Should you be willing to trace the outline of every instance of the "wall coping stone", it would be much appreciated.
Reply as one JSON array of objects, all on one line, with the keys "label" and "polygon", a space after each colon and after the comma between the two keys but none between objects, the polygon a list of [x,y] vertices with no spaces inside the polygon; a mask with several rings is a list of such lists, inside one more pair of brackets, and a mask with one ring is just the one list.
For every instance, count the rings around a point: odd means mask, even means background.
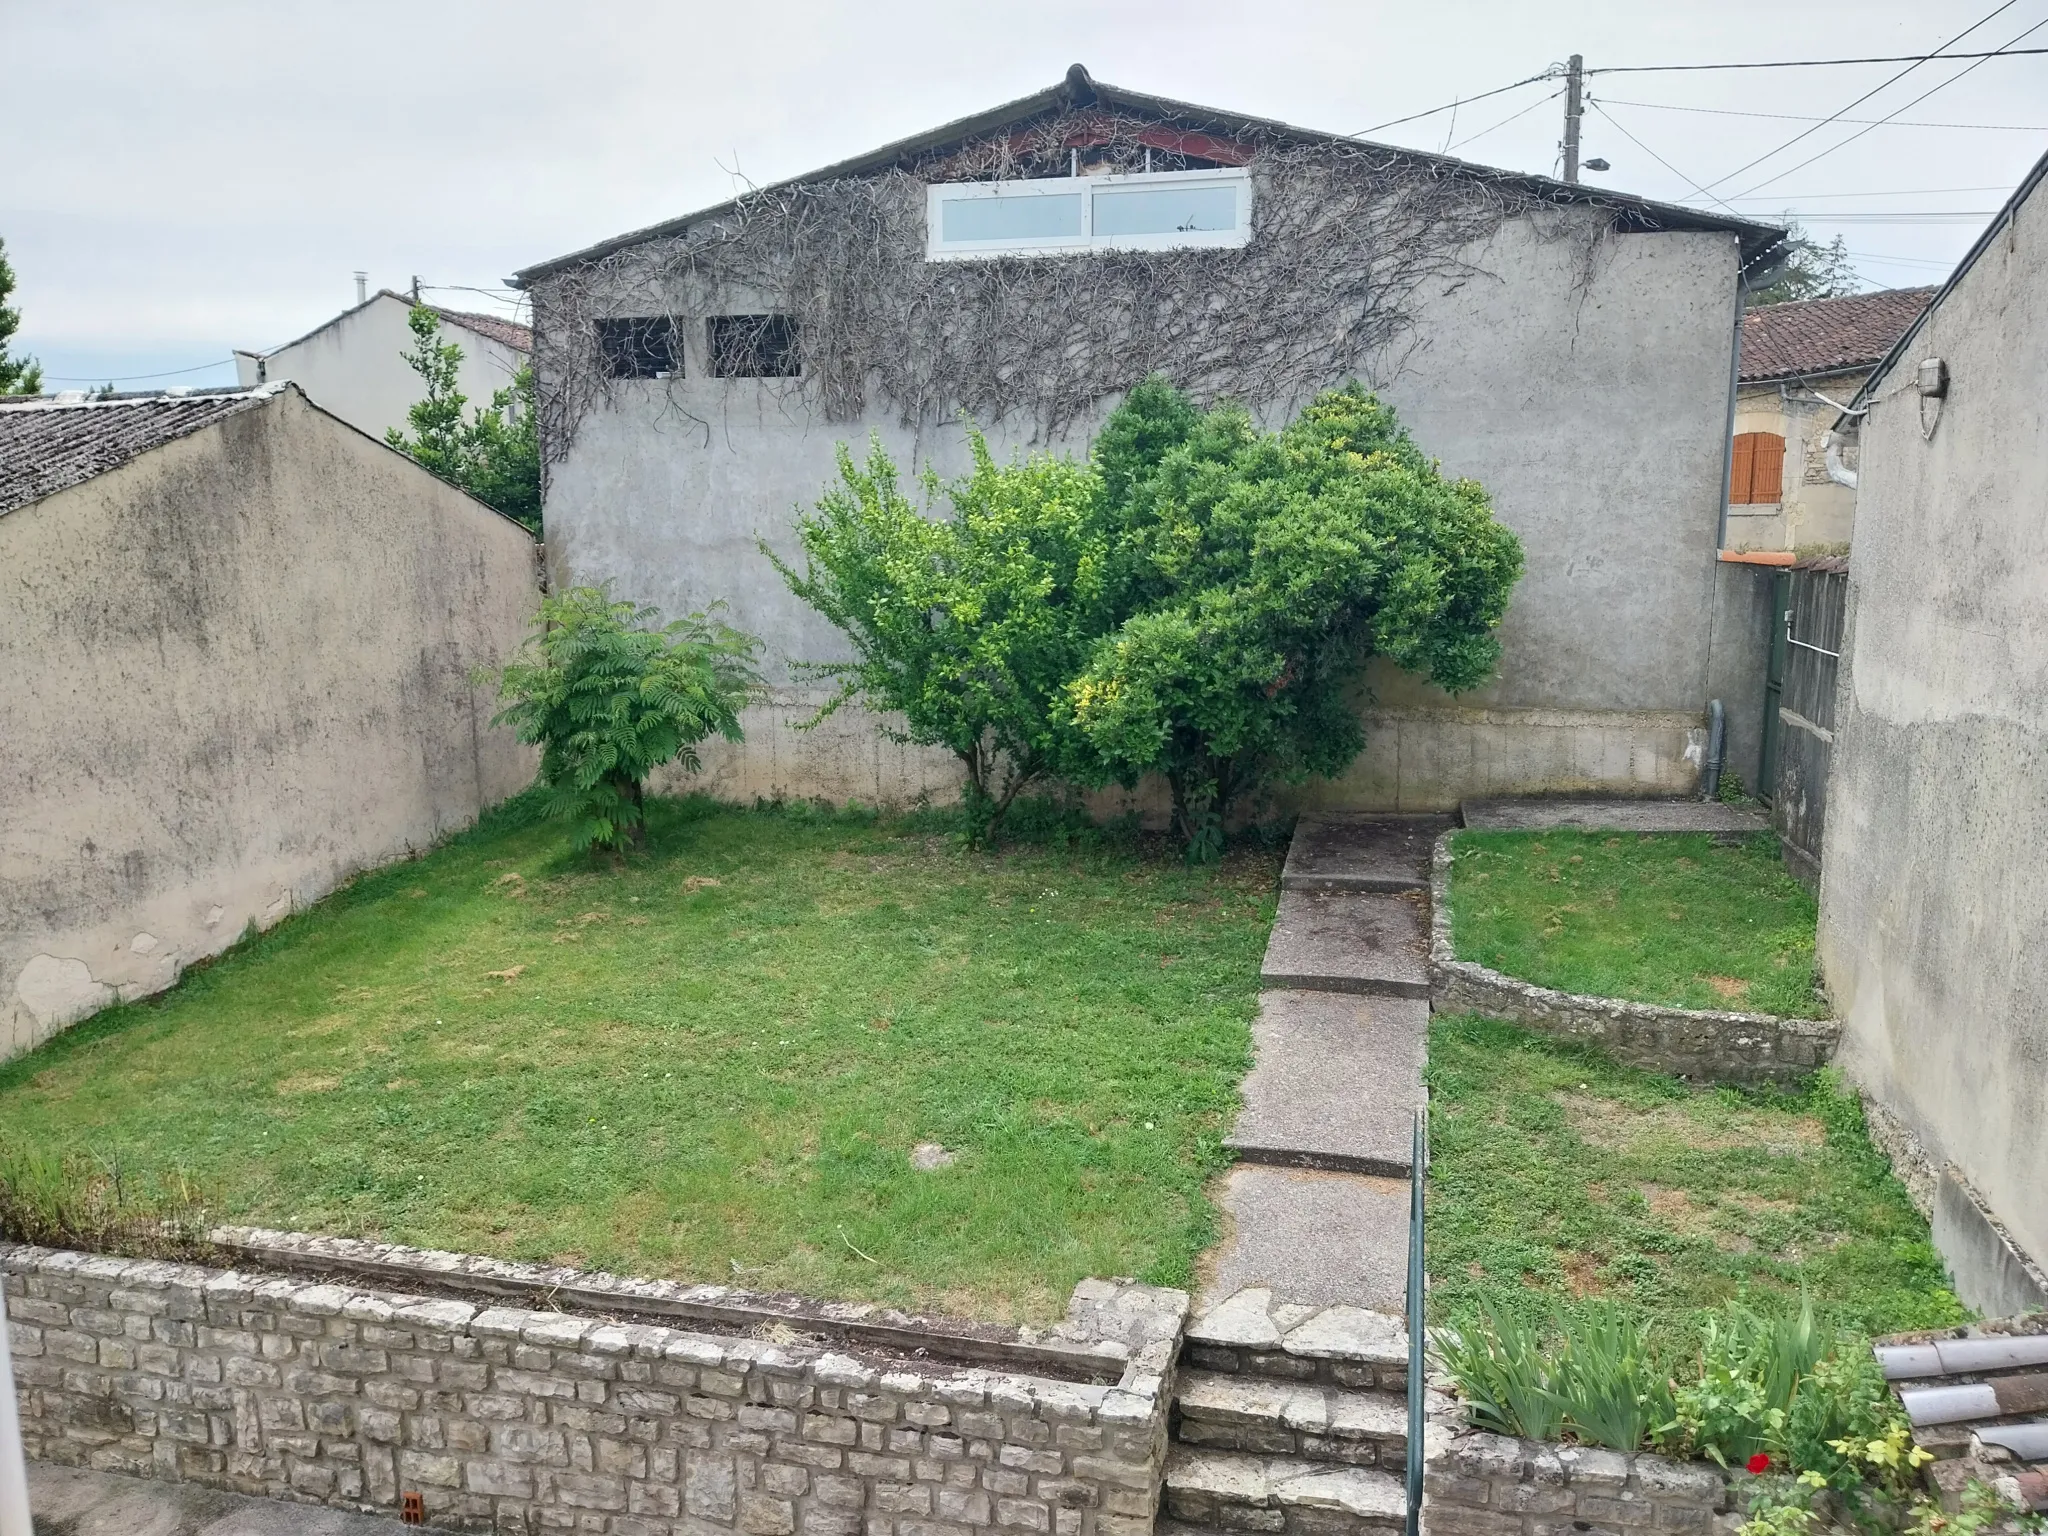
[{"label": "wall coping stone", "polygon": [[1436,839],[1431,865],[1431,997],[1435,1012],[1471,1012],[1504,1019],[1553,1037],[1594,1041],[1630,1065],[1699,1080],[1748,1084],[1790,1082],[1826,1064],[1840,1039],[1840,1022],[1723,1010],[1695,1010],[1568,993],[1513,978],[1478,963],[1458,959],[1452,942],[1449,900],[1453,829]]},{"label": "wall coping stone", "polygon": [[999,1325],[910,1314],[873,1304],[814,1300],[788,1293],[765,1293],[721,1285],[647,1279],[351,1238],[246,1227],[219,1227],[208,1236],[231,1259],[266,1270],[288,1270],[475,1297],[483,1307],[501,1300],[536,1302],[545,1313],[625,1315],[722,1333],[778,1326],[855,1346],[1101,1380],[1118,1377],[1141,1354],[1157,1358],[1149,1369],[1160,1372],[1170,1357],[1155,1346],[1175,1340],[1180,1323],[1169,1293],[1124,1280],[1083,1279],[1072,1294],[1068,1318],[1048,1328]]}]

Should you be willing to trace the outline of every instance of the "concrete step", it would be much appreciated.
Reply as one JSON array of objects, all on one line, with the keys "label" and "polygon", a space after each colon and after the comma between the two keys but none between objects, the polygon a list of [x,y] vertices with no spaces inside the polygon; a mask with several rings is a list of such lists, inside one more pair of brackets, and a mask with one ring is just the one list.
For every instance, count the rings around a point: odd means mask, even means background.
[{"label": "concrete step", "polygon": [[1265,1457],[1179,1445],[1170,1450],[1165,1473],[1164,1506],[1170,1520],[1210,1528],[1281,1533],[1285,1536],[1390,1536],[1403,1528],[1406,1505],[1403,1481],[1382,1470],[1284,1457]]},{"label": "concrete step", "polygon": [[1546,830],[1551,828],[1638,833],[1678,832],[1744,834],[1768,830],[1768,817],[1760,810],[1712,802],[1648,799],[1572,800],[1536,798],[1465,801],[1461,808],[1463,825],[1471,830],[1492,831]]},{"label": "concrete step", "polygon": [[1407,1178],[1412,1164],[1413,1114],[1426,1100],[1422,1082],[1430,1008],[1426,1001],[1316,991],[1272,990],[1264,992],[1254,1029],[1255,1063],[1243,1086],[1243,1106],[1226,1144],[1242,1162]]},{"label": "concrete step", "polygon": [[1428,999],[1428,895],[1422,891],[1395,893],[1351,892],[1320,893],[1283,890],[1262,966],[1261,985],[1267,987]]},{"label": "concrete step", "polygon": [[1312,813],[1298,819],[1282,875],[1282,889],[1312,892],[1355,891],[1391,892],[1426,889],[1435,839],[1454,824],[1449,816],[1370,816]]},{"label": "concrete step", "polygon": [[1182,1371],[1175,1390],[1175,1439],[1180,1443],[1205,1448],[1405,1471],[1407,1415],[1405,1400],[1391,1392],[1354,1392],[1322,1384],[1197,1371]]},{"label": "concrete step", "polygon": [[1200,1308],[1185,1332],[1182,1358],[1186,1370],[1230,1377],[1328,1386],[1353,1391],[1405,1395],[1408,1373],[1408,1338],[1400,1316],[1349,1304],[1311,1305],[1279,1299],[1269,1286],[1246,1286]]}]

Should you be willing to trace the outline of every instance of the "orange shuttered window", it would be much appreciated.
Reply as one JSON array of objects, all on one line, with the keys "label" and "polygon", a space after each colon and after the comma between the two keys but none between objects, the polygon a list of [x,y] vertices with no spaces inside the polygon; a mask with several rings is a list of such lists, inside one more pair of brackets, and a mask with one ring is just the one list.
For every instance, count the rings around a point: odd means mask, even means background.
[{"label": "orange shuttered window", "polygon": [[1728,500],[1733,504],[1775,504],[1781,500],[1785,440],[1781,435],[1767,432],[1752,432],[1734,435]]}]

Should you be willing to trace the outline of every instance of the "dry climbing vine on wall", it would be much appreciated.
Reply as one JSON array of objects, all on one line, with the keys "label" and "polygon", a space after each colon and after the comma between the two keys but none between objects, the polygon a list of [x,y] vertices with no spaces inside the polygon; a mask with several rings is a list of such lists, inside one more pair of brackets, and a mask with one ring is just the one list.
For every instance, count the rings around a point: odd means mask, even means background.
[{"label": "dry climbing vine on wall", "polygon": [[[1063,114],[910,166],[839,180],[784,185],[750,194],[685,234],[648,239],[537,281],[535,299],[543,433],[550,459],[560,459],[587,413],[616,389],[597,356],[595,320],[609,316],[670,316],[680,325],[701,325],[703,316],[771,310],[794,317],[802,373],[762,387],[793,393],[831,422],[855,421],[879,398],[915,427],[965,411],[984,423],[1023,422],[1038,439],[1056,436],[1151,372],[1162,372],[1200,401],[1289,402],[1354,373],[1380,384],[1397,371],[1422,292],[1489,275],[1475,254],[1509,217],[1552,209],[1543,233],[1597,241],[1606,222],[1568,219],[1525,183],[1443,166],[1372,145],[1241,139],[1230,145],[1098,111]],[[1253,236],[1247,247],[934,262],[926,260],[926,183],[1067,174],[1075,167],[1123,171],[1215,164],[1223,155],[1247,165],[1254,181]]]}]

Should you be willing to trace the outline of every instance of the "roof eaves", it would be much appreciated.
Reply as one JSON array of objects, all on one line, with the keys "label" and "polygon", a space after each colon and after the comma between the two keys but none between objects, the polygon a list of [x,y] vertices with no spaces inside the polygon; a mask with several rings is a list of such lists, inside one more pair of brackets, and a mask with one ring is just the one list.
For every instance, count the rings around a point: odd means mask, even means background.
[{"label": "roof eaves", "polygon": [[1836,419],[1834,427],[1839,430],[1848,422],[1904,354],[1940,305],[1988,248],[2001,229],[2015,218],[2019,209],[2048,174],[2048,153],[2044,153],[2021,181],[1998,213],[1987,225],[1946,281],[1932,297],[1890,350],[1882,357],[1849,403],[1850,409]]},{"label": "roof eaves", "polygon": [[507,281],[519,289],[564,269],[595,261],[641,242],[677,235],[704,221],[729,212],[748,196],[795,186],[865,174],[946,145],[987,133],[1062,105],[1118,105],[1171,120],[1235,132],[1276,133],[1308,143],[1365,145],[1453,174],[1514,185],[1558,204],[1579,203],[1636,212],[1663,228],[1732,232],[1741,240],[1744,271],[1784,245],[1787,231],[1779,227],[1544,177],[1508,171],[1465,160],[1293,125],[1280,120],[1233,113],[1098,82],[1076,63],[1062,82],[1045,90],[717,204],[519,270]]}]

